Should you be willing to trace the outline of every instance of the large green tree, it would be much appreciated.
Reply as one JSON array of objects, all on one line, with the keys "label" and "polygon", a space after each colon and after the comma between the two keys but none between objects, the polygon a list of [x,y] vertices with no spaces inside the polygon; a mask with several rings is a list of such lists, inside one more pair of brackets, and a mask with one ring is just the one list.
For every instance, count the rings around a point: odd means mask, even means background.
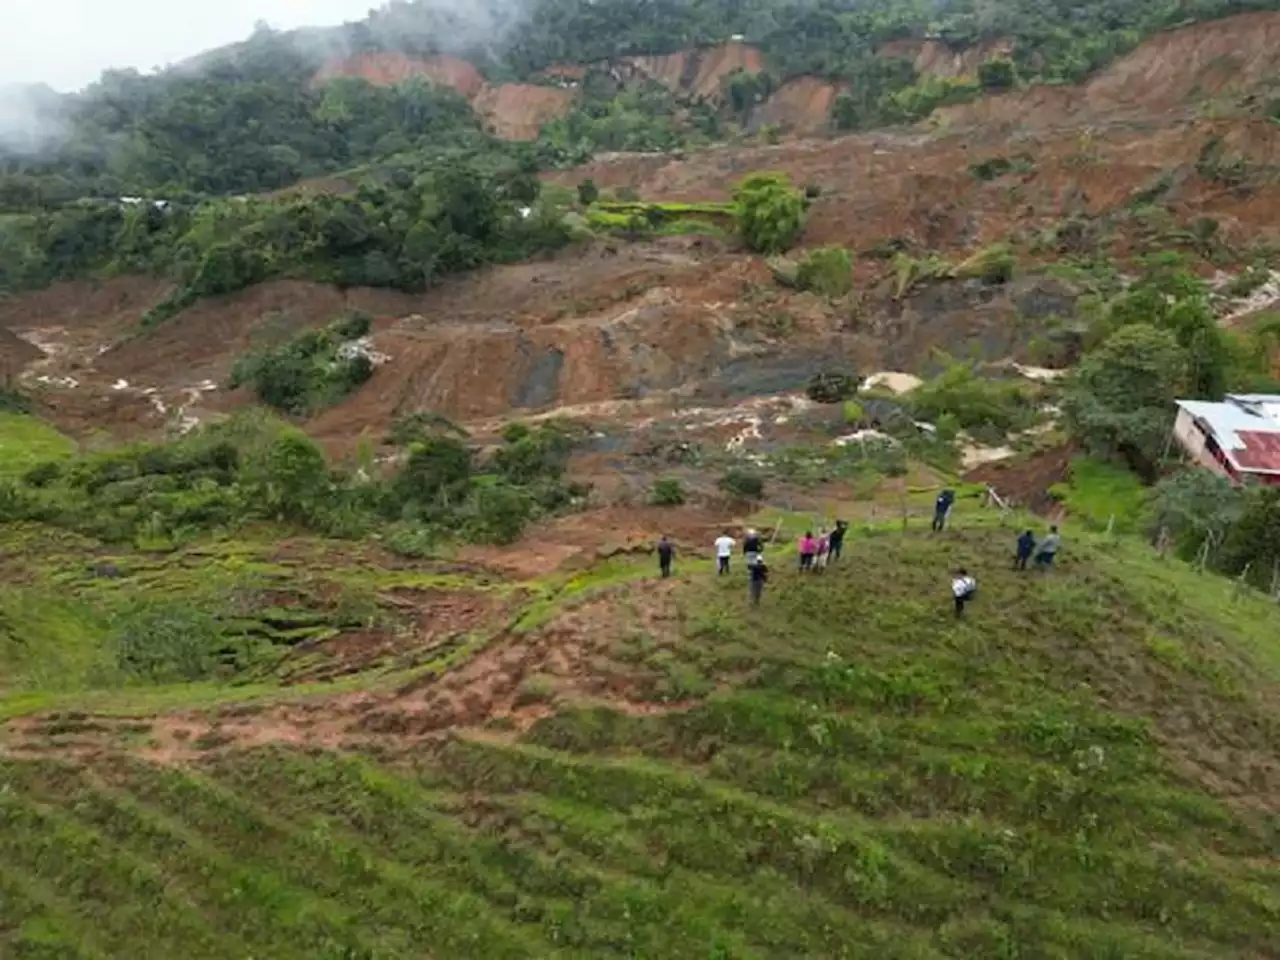
[{"label": "large green tree", "polygon": [[1082,360],[1065,389],[1061,405],[1064,417],[1074,437],[1092,453],[1123,458],[1140,476],[1153,481],[1173,423],[1174,401],[1186,387],[1190,357],[1170,331],[1142,323],[1122,327]]}]

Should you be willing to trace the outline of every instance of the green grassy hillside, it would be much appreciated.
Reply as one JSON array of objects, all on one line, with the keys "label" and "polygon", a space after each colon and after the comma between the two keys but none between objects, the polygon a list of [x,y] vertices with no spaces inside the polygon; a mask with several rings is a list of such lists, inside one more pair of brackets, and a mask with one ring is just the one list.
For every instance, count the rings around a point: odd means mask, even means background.
[{"label": "green grassy hillside", "polygon": [[[690,561],[669,592],[605,576],[601,587],[539,614],[551,643],[560,624],[608,610],[597,655],[667,679],[617,698],[575,703],[547,689],[544,716],[523,733],[502,722],[413,743],[388,733],[344,754],[275,744],[247,749],[213,742],[193,763],[152,763],[122,751],[61,749],[51,720],[46,747],[0,758],[0,955],[7,957],[537,958],[1052,957],[1139,958],[1276,956],[1280,937],[1280,707],[1280,615],[1262,599],[1149,554],[1139,543],[1070,540],[1061,566],[1045,577],[1008,570],[1009,530],[982,526],[937,537],[883,533],[856,538],[839,568],[803,581],[781,562],[760,610],[748,609],[740,576],[717,580]],[[979,574],[981,596],[959,622],[948,605],[947,572],[961,562]]]}]

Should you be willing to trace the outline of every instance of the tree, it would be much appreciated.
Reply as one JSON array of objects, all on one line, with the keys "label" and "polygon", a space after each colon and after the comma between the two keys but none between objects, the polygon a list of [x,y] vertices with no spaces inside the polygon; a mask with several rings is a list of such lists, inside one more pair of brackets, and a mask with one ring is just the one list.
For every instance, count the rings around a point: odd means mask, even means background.
[{"label": "tree", "polygon": [[758,253],[772,254],[784,252],[797,240],[803,228],[805,216],[805,200],[802,192],[794,187],[788,177],[781,173],[757,173],[744,178],[736,189],[734,195],[739,231],[747,248]]},{"label": "tree", "polygon": [[305,523],[313,519],[329,489],[328,469],[322,452],[317,444],[299,430],[287,427],[262,449],[256,451],[248,458],[242,476],[242,490],[247,504],[262,515],[276,519]]},{"label": "tree", "polygon": [[1185,387],[1190,358],[1171,332],[1142,323],[1124,327],[1110,336],[1102,346],[1085,356],[1065,390],[1061,406],[1069,430],[1091,453],[1122,457],[1136,473],[1149,481],[1155,480],[1157,466],[1173,423],[1173,402]]},{"label": "tree", "polygon": [[1200,548],[1206,537],[1217,543],[1221,543],[1227,531],[1238,520],[1244,507],[1244,494],[1223,476],[1199,467],[1190,467],[1179,471],[1161,480],[1154,489],[1153,506],[1157,525],[1176,541],[1182,555],[1189,556]]},{"label": "tree", "polygon": [[1273,572],[1280,567],[1280,488],[1267,487],[1248,491],[1240,518],[1228,529],[1216,566],[1223,572],[1238,576],[1248,570],[1248,579],[1256,585],[1270,590]]}]

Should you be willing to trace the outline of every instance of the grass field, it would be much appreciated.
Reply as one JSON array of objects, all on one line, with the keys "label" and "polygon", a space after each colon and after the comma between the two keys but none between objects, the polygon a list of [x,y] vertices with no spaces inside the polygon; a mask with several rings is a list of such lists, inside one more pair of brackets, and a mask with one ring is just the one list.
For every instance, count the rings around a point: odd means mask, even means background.
[{"label": "grass field", "polygon": [[[840,567],[803,580],[780,559],[762,608],[748,609],[740,574],[720,580],[688,561],[669,590],[639,583],[629,561],[561,583],[508,612],[521,643],[554,647],[574,620],[605,612],[591,663],[662,682],[619,682],[591,697],[570,696],[544,678],[536,723],[500,718],[413,740],[388,730],[341,751],[283,742],[252,746],[210,739],[181,762],[155,763],[120,743],[87,751],[75,737],[96,725],[92,714],[45,719],[42,736],[0,756],[0,957],[506,958],[512,957],[749,958],[1263,957],[1280,955],[1280,615],[1270,603],[1121,540],[1070,540],[1061,566],[1045,577],[1008,570],[1009,531],[983,525],[938,536],[858,531]],[[979,573],[980,595],[962,621],[950,613],[946,575],[960,563]],[[142,742],[154,718],[138,712],[125,726]]]}]

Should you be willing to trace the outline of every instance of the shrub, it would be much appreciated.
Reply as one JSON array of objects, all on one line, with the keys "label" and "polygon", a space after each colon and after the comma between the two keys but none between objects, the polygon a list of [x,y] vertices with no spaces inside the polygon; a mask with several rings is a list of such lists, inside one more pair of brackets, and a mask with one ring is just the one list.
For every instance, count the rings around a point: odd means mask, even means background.
[{"label": "shrub", "polygon": [[763,476],[753,471],[739,468],[735,468],[727,471],[720,479],[718,485],[722,491],[734,498],[751,501],[756,501],[763,498],[765,486]]},{"label": "shrub", "polygon": [[577,187],[577,192],[579,203],[584,207],[596,203],[600,195],[600,191],[592,179],[588,178],[580,182]]},{"label": "shrub", "polygon": [[820,372],[812,377],[806,389],[807,397],[817,403],[828,404],[840,403],[855,395],[859,389],[860,381],[856,375],[842,372]]},{"label": "shrub", "polygon": [[984,181],[991,181],[1011,172],[1030,172],[1033,168],[1033,162],[1031,156],[1024,153],[1011,158],[1002,155],[989,158],[969,166],[970,173],[977,179]]},{"label": "shrub", "polygon": [[475,497],[474,512],[467,526],[468,537],[472,540],[502,545],[513,543],[519,538],[526,524],[533,515],[534,504],[528,494],[521,490],[505,484],[493,484],[479,487]]},{"label": "shrub", "polygon": [[655,481],[652,488],[650,500],[653,505],[660,506],[678,506],[684,504],[686,499],[684,491],[679,481],[673,478],[664,478]]},{"label": "shrub", "polygon": [[187,605],[174,603],[139,609],[119,618],[114,626],[114,647],[118,667],[127,675],[152,683],[194,681],[206,678],[213,673],[217,665],[216,651],[222,640],[217,622],[211,616],[192,609]]},{"label": "shrub", "polygon": [[964,363],[952,363],[942,373],[913,390],[906,398],[914,418],[939,424],[948,413],[953,420],[946,422],[949,431],[952,423],[971,432],[984,429],[999,437],[1010,431],[1024,429],[1032,424],[1035,414],[1035,405],[1027,387],[1020,382],[1007,380],[989,380],[978,376],[972,365]]},{"label": "shrub", "polygon": [[261,515],[282,520],[305,523],[314,518],[322,501],[330,491],[328,467],[319,446],[302,432],[294,429],[284,429],[275,440],[253,454],[245,465],[242,486],[248,508]]},{"label": "shrub", "polygon": [[305,333],[286,344],[242,357],[233,367],[229,387],[249,386],[261,402],[287,414],[304,415],[336,402],[370,379],[374,371],[372,360],[365,353],[344,348],[344,344],[365,336],[371,327],[369,316],[352,312],[320,330]]},{"label": "shrub", "polygon": [[809,291],[833,298],[841,297],[849,293],[853,285],[852,260],[847,250],[834,246],[811,251],[799,262],[796,273],[796,286],[800,289]]},{"label": "shrub", "polygon": [[1014,63],[1009,57],[992,57],[980,64],[978,70],[978,79],[983,89],[991,92],[1007,90],[1015,86],[1017,82],[1017,71]]},{"label": "shrub", "polygon": [[995,285],[1006,283],[1012,280],[1016,266],[1016,258],[1008,244],[998,243],[983,248],[955,267],[955,277],[979,279],[986,283]]},{"label": "shrub", "polygon": [[795,243],[803,228],[805,213],[804,195],[794,188],[786,175],[779,173],[758,173],[746,177],[736,188],[734,196],[739,231],[746,247],[753,252],[769,254],[783,252]]},{"label": "shrub", "polygon": [[20,414],[27,414],[31,412],[32,407],[30,399],[18,390],[7,387],[0,387],[0,412]]}]

